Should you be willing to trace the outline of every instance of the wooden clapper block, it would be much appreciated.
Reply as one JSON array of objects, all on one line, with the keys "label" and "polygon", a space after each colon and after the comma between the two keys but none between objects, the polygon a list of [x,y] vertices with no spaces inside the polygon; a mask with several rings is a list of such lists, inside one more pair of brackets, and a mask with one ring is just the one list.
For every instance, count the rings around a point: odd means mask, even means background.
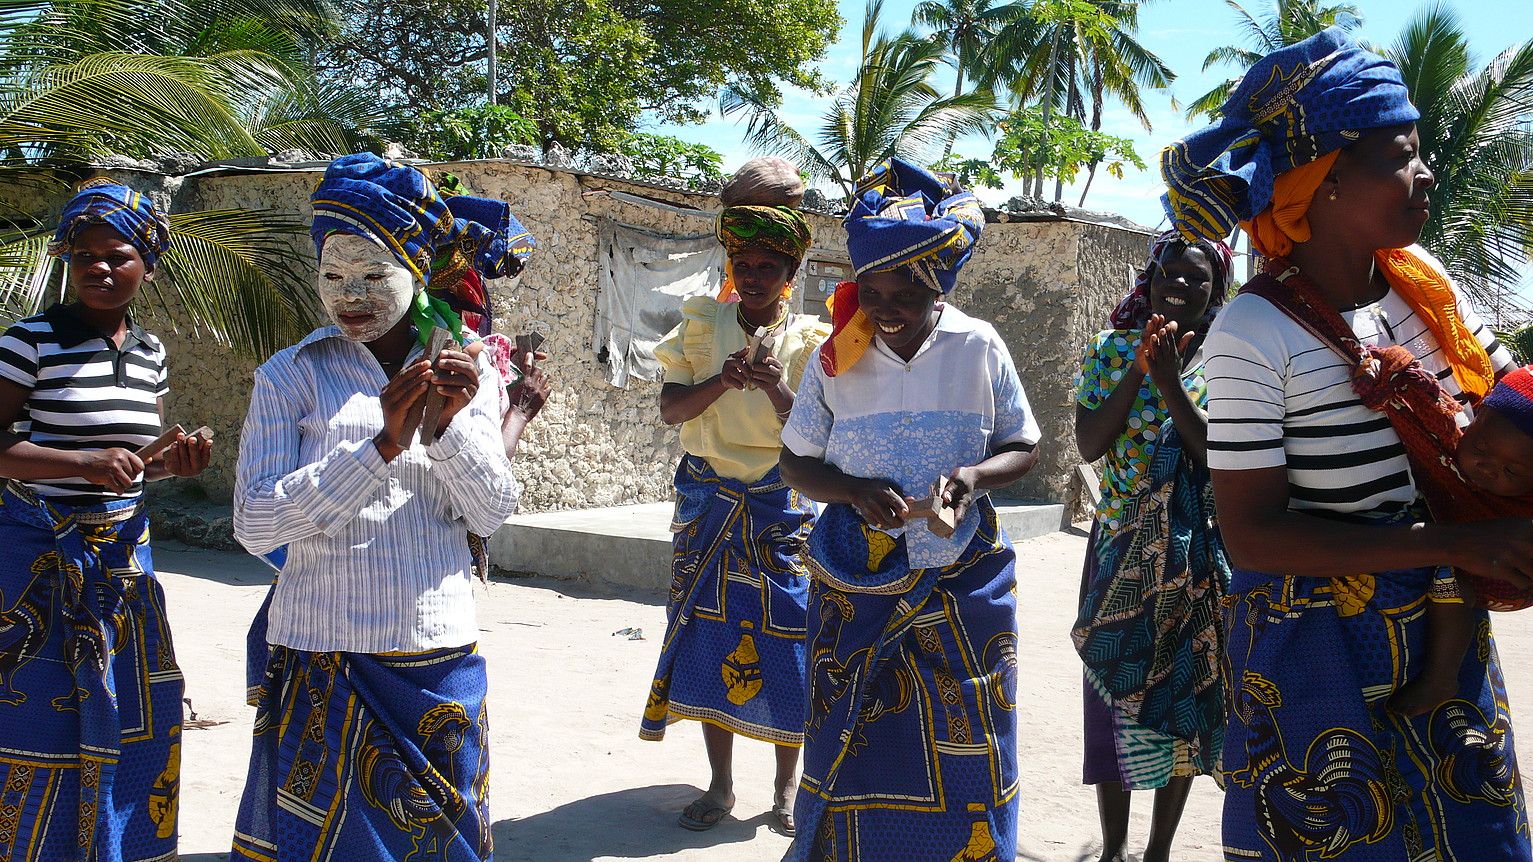
[{"label": "wooden clapper block", "polygon": [[[428,388],[426,396],[408,415],[397,444],[403,448],[409,448],[418,427],[421,433],[421,443],[428,446],[436,440],[436,431],[445,401],[434,385]],[[428,338],[425,354],[434,368],[441,352],[452,340],[451,333],[443,327],[434,327]]]},{"label": "wooden clapper block", "polygon": [[[535,354],[545,339],[541,332],[534,331],[524,335],[517,335],[515,339],[518,356],[523,356],[529,354]],[[536,363],[535,355],[526,358],[527,366],[525,370],[530,370]]]},{"label": "wooden clapper block", "polygon": [[[774,353],[776,342],[786,328],[787,319],[786,318],[776,327],[757,327],[755,331],[749,338],[746,353],[746,360],[749,365],[759,364]],[[754,384],[748,384],[747,388],[752,389],[756,388]]]},{"label": "wooden clapper block", "polygon": [[952,484],[947,476],[939,476],[932,486],[930,496],[910,502],[907,519],[926,518],[929,531],[942,538],[951,538],[957,529],[956,509],[943,503],[943,495]]},{"label": "wooden clapper block", "polygon": [[[176,424],[150,443],[140,449],[136,453],[140,460],[146,463],[166,450],[173,444],[177,436],[186,433],[182,425]],[[214,432],[206,426],[201,426],[186,436],[193,439],[213,440]]]}]

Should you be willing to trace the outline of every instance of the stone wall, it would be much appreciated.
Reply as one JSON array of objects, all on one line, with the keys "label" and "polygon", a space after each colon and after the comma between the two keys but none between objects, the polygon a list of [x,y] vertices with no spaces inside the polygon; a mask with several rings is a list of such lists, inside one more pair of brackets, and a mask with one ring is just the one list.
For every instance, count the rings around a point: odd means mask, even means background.
[{"label": "stone wall", "polygon": [[1143,262],[1147,234],[1119,227],[1074,221],[1052,220],[989,225],[961,282],[959,301],[966,311],[993,322],[1010,349],[1042,431],[1039,464],[1027,477],[1007,490],[1011,495],[1075,505],[1078,494],[1073,473],[1080,460],[1075,444],[1073,381],[1086,340],[1105,326],[1107,315],[1131,282],[1131,268]]},{"label": "stone wall", "polygon": [[[631,381],[627,389],[611,387],[591,345],[597,290],[597,219],[604,217],[663,233],[692,234],[710,231],[716,198],[564,170],[500,161],[480,161],[430,166],[455,173],[473,193],[506,199],[538,240],[538,250],[522,277],[493,284],[496,330],[516,334],[534,319],[551,325],[546,367],[554,382],[549,404],[527,433],[514,467],[524,487],[523,512],[659,501],[669,498],[671,476],[680,453],[676,431],[658,422],[658,383]],[[993,321],[1010,346],[1044,432],[1042,464],[1011,492],[1036,499],[1070,501],[1075,463],[1070,382],[1082,346],[1126,285],[1126,267],[1138,262],[1146,243],[1142,234],[1118,227],[1055,218],[990,224],[953,300],[967,311]],[[236,354],[194,329],[174,307],[142,310],[141,317],[168,345],[172,386],[168,418],[191,427],[205,423],[219,434],[213,466],[195,485],[214,501],[229,499],[239,434],[257,361]],[[176,180],[136,171],[110,172],[179,211],[242,207],[283,211],[308,218],[307,197],[319,177],[316,170],[216,171]],[[811,215],[816,244],[831,259],[844,254],[845,234],[832,216]],[[632,201],[628,194],[707,212],[702,218]],[[292,238],[306,262],[314,259],[307,236]],[[805,308],[817,311],[812,290]]]}]

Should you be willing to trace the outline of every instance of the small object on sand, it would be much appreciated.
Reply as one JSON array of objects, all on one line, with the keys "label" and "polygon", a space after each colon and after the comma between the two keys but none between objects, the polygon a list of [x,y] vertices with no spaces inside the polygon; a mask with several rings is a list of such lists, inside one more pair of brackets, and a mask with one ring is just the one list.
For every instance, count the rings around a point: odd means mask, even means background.
[{"label": "small object on sand", "polygon": [[[436,429],[445,400],[433,385],[428,388],[423,405],[417,406],[407,418],[399,439],[395,442],[402,448],[409,448],[416,431],[419,428],[423,445],[429,445],[436,440]],[[426,346],[425,355],[434,368],[440,353],[451,340],[451,334],[447,329],[440,327],[433,327]]]},{"label": "small object on sand", "polygon": [[943,496],[952,483],[948,476],[939,476],[933,484],[930,496],[910,503],[907,519],[920,517],[927,519],[929,531],[942,538],[951,538],[956,530],[956,508],[943,503]]}]

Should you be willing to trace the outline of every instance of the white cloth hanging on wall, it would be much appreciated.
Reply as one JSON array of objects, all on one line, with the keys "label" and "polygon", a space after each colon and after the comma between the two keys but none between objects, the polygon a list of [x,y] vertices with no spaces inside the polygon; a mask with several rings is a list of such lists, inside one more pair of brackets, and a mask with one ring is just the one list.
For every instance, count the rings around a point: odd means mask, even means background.
[{"label": "white cloth hanging on wall", "polygon": [[600,361],[607,363],[609,384],[625,388],[630,377],[650,381],[659,381],[663,372],[652,350],[681,320],[681,305],[686,298],[697,295],[716,295],[722,282],[724,250],[712,233],[679,236],[662,234],[607,219],[598,220],[600,277],[592,345]]}]

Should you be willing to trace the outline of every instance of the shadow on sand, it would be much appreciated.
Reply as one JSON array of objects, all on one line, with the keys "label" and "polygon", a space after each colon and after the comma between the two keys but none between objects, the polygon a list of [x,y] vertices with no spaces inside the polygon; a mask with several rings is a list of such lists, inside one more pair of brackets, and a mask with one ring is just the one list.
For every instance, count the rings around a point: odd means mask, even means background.
[{"label": "shadow on sand", "polygon": [[[669,854],[688,849],[712,847],[755,840],[760,832],[776,823],[770,812],[763,811],[743,821],[730,814],[707,832],[690,832],[676,824],[678,813],[701,794],[700,788],[683,784],[669,784],[621,790],[571,802],[551,810],[515,820],[501,821],[493,826],[496,862],[540,862],[557,859],[563,862],[589,862],[598,858],[637,859]],[[786,851],[786,839],[780,839]]]},{"label": "shadow on sand", "polygon": [[212,550],[190,546],[173,539],[155,540],[151,548],[156,570],[186,575],[234,586],[269,586],[273,578],[273,570],[258,558],[243,553]]}]

